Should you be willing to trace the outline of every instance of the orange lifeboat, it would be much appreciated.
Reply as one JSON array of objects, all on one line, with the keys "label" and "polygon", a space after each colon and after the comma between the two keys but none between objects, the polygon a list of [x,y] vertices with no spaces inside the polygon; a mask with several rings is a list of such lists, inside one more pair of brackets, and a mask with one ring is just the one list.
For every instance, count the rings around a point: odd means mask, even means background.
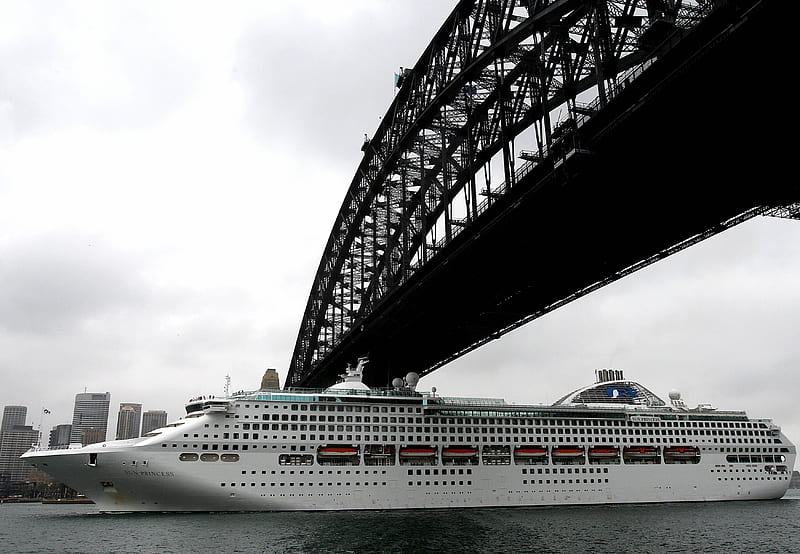
[{"label": "orange lifeboat", "polygon": [[546,447],[542,446],[522,446],[514,449],[514,456],[518,458],[539,458],[546,457],[548,452]]},{"label": "orange lifeboat", "polygon": [[664,457],[679,458],[694,458],[700,455],[698,448],[693,446],[677,446],[665,448],[664,453]]},{"label": "orange lifeboat", "polygon": [[457,458],[464,458],[473,457],[477,455],[477,450],[475,447],[467,446],[450,446],[444,448],[442,452],[442,457]]},{"label": "orange lifeboat", "polygon": [[433,457],[436,455],[436,448],[429,446],[406,446],[400,448],[399,455],[406,458],[413,457],[420,457],[424,458]]},{"label": "orange lifeboat", "polygon": [[349,457],[358,455],[358,448],[354,446],[342,445],[324,445],[326,446],[321,446],[317,449],[317,453],[319,456],[330,457]]},{"label": "orange lifeboat", "polygon": [[625,447],[623,453],[625,457],[630,458],[651,458],[658,457],[658,448],[651,446],[631,446],[629,447]]},{"label": "orange lifeboat", "polygon": [[596,446],[590,448],[588,453],[589,457],[594,458],[615,458],[619,456],[619,451],[617,447],[609,446]]},{"label": "orange lifeboat", "polygon": [[552,449],[552,456],[555,458],[573,458],[582,457],[584,454],[584,450],[582,447],[560,446]]}]

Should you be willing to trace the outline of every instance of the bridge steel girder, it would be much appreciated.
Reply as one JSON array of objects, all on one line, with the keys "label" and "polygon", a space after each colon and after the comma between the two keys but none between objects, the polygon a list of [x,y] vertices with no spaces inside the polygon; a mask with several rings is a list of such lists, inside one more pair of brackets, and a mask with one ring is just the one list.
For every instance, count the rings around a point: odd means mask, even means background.
[{"label": "bridge steel girder", "polygon": [[[393,318],[401,328],[416,320],[408,311],[427,312],[418,299],[426,298],[430,309],[438,300],[421,291],[456,253],[501,222],[513,208],[535,193],[546,199],[553,182],[579,181],[572,173],[586,172],[586,152],[625,142],[614,138],[651,89],[663,88],[671,73],[656,73],[660,81],[652,82],[656,65],[678,74],[693,56],[709,47],[701,28],[729,29],[764,1],[640,0],[463,0],[456,6],[413,68],[405,71],[396,96],[373,137],[365,142],[363,157],[336,218],[309,296],[285,385],[326,385],[356,356],[381,350],[366,381],[386,385],[397,370],[414,370],[424,374],[500,334],[654,260],[758,213],[765,213],[787,199],[772,199],[760,204],[737,203],[715,213],[715,224],[706,229],[698,218],[686,233],[654,240],[654,251],[642,251],[546,297],[524,300],[531,283],[516,276],[508,280],[519,283],[502,291],[511,298],[487,301],[487,309],[509,306],[509,314],[472,321],[469,333],[459,329],[442,330],[443,334],[462,333],[463,338],[416,360],[400,355],[395,365],[385,353],[390,347],[380,341],[413,337],[413,330],[395,334],[390,330]],[[526,133],[532,150],[518,153],[515,144]],[[510,216],[508,228],[520,231]],[[519,153],[527,161],[517,167]]]}]

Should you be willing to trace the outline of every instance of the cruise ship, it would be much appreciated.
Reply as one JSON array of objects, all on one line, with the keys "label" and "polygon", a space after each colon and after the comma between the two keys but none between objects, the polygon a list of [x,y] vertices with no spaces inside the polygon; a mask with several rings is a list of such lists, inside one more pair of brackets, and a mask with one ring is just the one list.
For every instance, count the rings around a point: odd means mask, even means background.
[{"label": "cruise ship", "polygon": [[371,389],[361,381],[366,359],[346,371],[340,382],[326,389],[259,390],[221,397],[198,397],[186,403],[187,416],[141,437],[59,450],[31,449],[23,459],[92,499],[101,511],[249,511],[338,510],[522,506],[774,499],[783,496],[789,485],[797,450],[770,419],[750,419],[743,411],[721,411],[707,404],[688,409],[677,390],[669,393],[669,404],[638,383],[625,379],[621,370],[596,370],[596,382],[566,395],[552,405],[515,405],[498,399],[451,398],[417,390],[419,377],[413,372],[384,389]]}]

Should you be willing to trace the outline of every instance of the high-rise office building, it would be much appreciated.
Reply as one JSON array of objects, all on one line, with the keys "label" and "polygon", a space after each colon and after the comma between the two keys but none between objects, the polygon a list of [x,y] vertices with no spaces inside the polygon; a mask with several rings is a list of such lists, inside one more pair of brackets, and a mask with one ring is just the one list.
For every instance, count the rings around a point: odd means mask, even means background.
[{"label": "high-rise office building", "polygon": [[0,486],[3,490],[1,494],[7,494],[9,486],[24,481],[29,473],[33,468],[18,458],[38,441],[39,433],[29,426],[25,425],[27,413],[27,406],[4,406],[2,421],[0,425]]},{"label": "high-rise office building", "polygon": [[5,430],[0,437],[0,475],[4,475],[4,479],[12,483],[24,481],[33,468],[31,465],[20,459],[19,457],[39,441],[39,430],[34,430],[31,426],[15,425],[9,429]]},{"label": "high-rise office building", "polygon": [[5,406],[3,411],[2,422],[0,425],[0,433],[10,430],[15,426],[20,425],[25,425],[27,413],[27,406],[17,406],[11,405],[9,406]]},{"label": "high-rise office building", "polygon": [[141,434],[143,435],[155,429],[165,426],[167,422],[167,413],[162,410],[148,410],[143,413],[142,424],[142,430]]},{"label": "high-rise office building", "polygon": [[49,447],[52,448],[65,447],[69,445],[72,426],[71,424],[62,424],[55,426],[51,429],[49,437]]},{"label": "high-rise office building", "polygon": [[121,403],[118,415],[116,435],[116,440],[135,438],[140,436],[140,426],[142,410],[142,405],[137,403]]},{"label": "high-rise office building", "polygon": [[76,395],[73,416],[72,428],[70,436],[70,443],[76,443],[89,444],[106,440],[110,399],[110,393],[80,393]]},{"label": "high-rise office building", "polygon": [[97,428],[89,428],[83,430],[81,434],[82,438],[81,443],[84,446],[92,444],[96,444],[105,441],[107,437],[107,429]]}]

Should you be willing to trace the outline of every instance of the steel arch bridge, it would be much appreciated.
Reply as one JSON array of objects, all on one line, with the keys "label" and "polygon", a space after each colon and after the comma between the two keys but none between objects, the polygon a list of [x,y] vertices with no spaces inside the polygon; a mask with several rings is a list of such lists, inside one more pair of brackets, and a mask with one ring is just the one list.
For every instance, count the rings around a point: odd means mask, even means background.
[{"label": "steel arch bridge", "polygon": [[[676,155],[667,149],[678,136],[664,107],[677,105],[687,118],[712,120],[700,130],[723,126],[734,104],[761,87],[755,83],[720,108],[694,107],[685,100],[695,85],[713,87],[709,69],[724,66],[730,74],[733,58],[749,50],[777,2],[762,0],[460,0],[414,66],[400,71],[397,93],[374,135],[364,142],[362,159],[336,217],[308,298],[285,386],[329,384],[348,362],[368,353],[373,363],[367,382],[384,385],[403,371],[426,373],[501,334],[616,279],[753,216],[765,213],[797,218],[799,195],[796,187],[729,187],[728,195],[712,184],[687,203],[686,191],[652,170]],[[635,183],[637,172],[647,172],[652,183],[673,187],[682,200],[644,198]],[[620,216],[639,224],[648,236],[636,237],[636,231],[599,223]],[[708,164],[719,162],[728,146],[716,146]],[[559,226],[559,218],[583,222],[566,231]],[[663,171],[679,183],[678,170],[671,166]],[[701,168],[697,173],[709,181],[715,176]],[[697,140],[686,128],[679,139]],[[670,131],[654,134],[650,122]],[[637,214],[651,209],[651,222]],[[610,250],[606,240],[626,245]],[[519,240],[531,243],[527,254]]]}]

